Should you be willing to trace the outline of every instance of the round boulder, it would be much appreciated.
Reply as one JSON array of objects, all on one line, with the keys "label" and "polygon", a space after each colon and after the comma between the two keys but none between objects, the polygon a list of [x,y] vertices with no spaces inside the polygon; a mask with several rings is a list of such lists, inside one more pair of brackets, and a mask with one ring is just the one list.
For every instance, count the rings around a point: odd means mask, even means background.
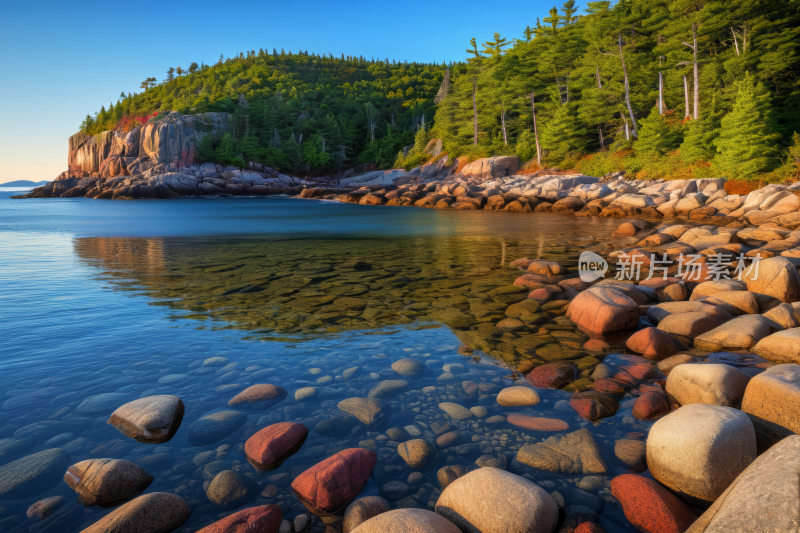
[{"label": "round boulder", "polygon": [[683,364],[674,368],[667,377],[666,388],[667,394],[673,397],[680,405],[697,404],[719,405],[729,407],[739,407],[751,376],[731,366],[722,364]]},{"label": "round boulder", "polygon": [[524,533],[553,531],[558,520],[558,507],[554,499],[538,485],[527,479],[497,468],[483,468],[471,472],[457,479],[448,485],[439,498],[436,505],[436,513],[441,515],[464,531],[480,531],[486,533]]},{"label": "round boulder", "polygon": [[497,397],[497,403],[504,407],[522,407],[536,405],[540,402],[539,394],[534,390],[528,387],[520,386],[513,386],[501,390]]},{"label": "round boulder", "polygon": [[192,511],[184,499],[176,494],[156,492],[140,496],[116,509],[85,529],[80,533],[107,533],[112,531],[116,533],[164,533],[175,530],[188,519]]},{"label": "round boulder", "polygon": [[420,509],[398,509],[380,514],[364,522],[354,529],[351,533],[461,533],[458,527],[446,519],[431,511]]},{"label": "round boulder", "polygon": [[206,490],[206,495],[210,502],[220,507],[229,508],[236,508],[248,502],[257,496],[260,492],[260,488],[254,481],[231,470],[224,470],[215,476]]},{"label": "round boulder", "polygon": [[414,439],[398,445],[398,453],[411,468],[418,469],[424,468],[428,464],[436,460],[437,456],[436,450],[427,440],[421,439]]},{"label": "round boulder", "polygon": [[108,420],[108,424],[112,425],[124,435],[143,443],[158,444],[169,441],[177,431],[183,418],[185,407],[182,401],[175,396],[167,395],[157,395],[143,398],[124,404],[115,411]]},{"label": "round boulder", "polygon": [[389,504],[384,498],[377,496],[366,496],[353,501],[347,508],[344,514],[343,527],[343,533],[350,533],[363,523],[383,513],[389,512],[391,508]]},{"label": "round boulder", "polygon": [[757,456],[755,432],[752,423],[744,412],[728,407],[700,404],[691,404],[682,407],[657,421],[651,428],[646,445],[647,464],[653,477],[672,491],[705,501],[714,501]]},{"label": "round boulder", "polygon": [[89,459],[70,466],[64,476],[64,482],[78,494],[78,501],[85,506],[92,506],[109,507],[139,495],[150,485],[154,478],[142,467],[132,462],[126,460],[106,459]]},{"label": "round boulder", "polygon": [[421,361],[411,358],[406,358],[395,361],[390,367],[398,374],[407,378],[416,379],[423,377],[426,369],[425,365]]}]

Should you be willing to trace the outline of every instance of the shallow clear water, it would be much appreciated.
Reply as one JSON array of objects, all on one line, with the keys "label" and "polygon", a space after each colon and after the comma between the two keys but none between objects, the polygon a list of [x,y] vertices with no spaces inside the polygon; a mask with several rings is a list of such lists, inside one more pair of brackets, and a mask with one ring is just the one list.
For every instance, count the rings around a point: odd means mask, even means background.
[{"label": "shallow clear water", "polygon": [[[140,461],[156,478],[146,491],[176,492],[189,502],[194,512],[183,528],[191,532],[237,509],[221,509],[208,501],[203,488],[218,470],[232,469],[257,481],[264,492],[242,507],[278,502],[289,518],[305,510],[288,487],[295,476],[321,459],[348,447],[368,446],[379,453],[378,469],[363,493],[382,494],[379,487],[389,479],[407,482],[411,472],[384,434],[388,428],[405,428],[405,438],[434,438],[429,423],[448,418],[437,405],[445,400],[470,407],[486,406],[487,414],[449,423],[462,434],[458,444],[438,449],[438,457],[392,506],[431,507],[438,495],[437,470],[447,464],[472,465],[480,456],[504,454],[508,469],[566,493],[583,477],[552,474],[512,462],[519,447],[554,435],[484,422],[493,415],[515,412],[565,420],[571,431],[587,426],[603,449],[610,470],[590,492],[603,498],[611,476],[626,471],[614,461],[613,442],[628,433],[645,432],[649,424],[633,419],[625,401],[615,416],[591,425],[565,405],[569,391],[541,391],[542,403],[531,408],[507,409],[495,404],[493,395],[469,396],[461,383],[469,381],[503,387],[514,383],[512,371],[522,356],[515,342],[544,328],[559,329],[556,312],[528,332],[484,333],[481,324],[492,325],[514,299],[503,292],[519,274],[506,265],[518,257],[542,257],[573,265],[580,249],[598,245],[619,224],[619,220],[487,212],[464,212],[359,206],[282,198],[253,198],[118,202],[78,199],[8,200],[9,191],[0,194],[0,439],[30,437],[35,445],[0,458],[0,467],[28,454],[59,446],[70,454],[72,464],[85,459],[107,457]],[[29,496],[0,502],[0,531],[27,531],[35,523],[49,531],[79,531],[114,509],[74,507],[77,497],[63,482],[42,480]],[[105,422],[112,411],[127,401],[154,394],[175,394],[186,404],[186,414],[175,438],[163,445],[145,445],[127,438]],[[289,390],[289,399],[264,412],[247,412],[247,423],[213,444],[197,447],[186,441],[186,429],[202,415],[225,407],[231,397],[254,383],[271,383]],[[392,362],[409,356],[424,362],[427,370],[423,378],[411,380],[405,392],[385,399],[392,407],[387,423],[373,432],[335,407],[343,398],[365,397],[381,379],[406,379],[391,370]],[[285,419],[302,423],[313,429],[302,449],[277,470],[259,474],[240,452],[248,436],[265,426]],[[30,504],[55,494],[65,497],[64,507],[41,524],[24,515]],[[471,327],[451,329],[436,319],[453,308],[480,317]],[[624,531],[629,527],[610,503],[601,514]],[[315,386],[319,395],[311,401],[295,402],[295,390]],[[566,350],[580,345],[581,336],[550,338]],[[471,357],[457,353],[462,343],[476,348]],[[342,371],[361,366],[356,376],[346,381]],[[211,357],[226,358],[217,365],[203,364]]]}]

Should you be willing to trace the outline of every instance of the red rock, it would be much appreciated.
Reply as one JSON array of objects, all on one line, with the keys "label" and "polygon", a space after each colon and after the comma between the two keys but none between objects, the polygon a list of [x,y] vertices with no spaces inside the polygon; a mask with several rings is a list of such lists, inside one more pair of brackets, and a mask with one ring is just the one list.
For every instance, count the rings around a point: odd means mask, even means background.
[{"label": "red rock", "polygon": [[610,348],[609,344],[603,341],[595,339],[590,339],[583,344],[583,348],[590,351],[598,351]]},{"label": "red rock", "polygon": [[547,277],[531,274],[524,274],[516,279],[513,284],[517,286],[526,288],[532,290],[542,287],[547,283],[548,279]]},{"label": "red rock", "polygon": [[609,287],[593,287],[582,292],[572,300],[567,312],[567,317],[574,321],[582,331],[595,335],[603,335],[607,333],[622,331],[635,328],[638,323],[640,314],[638,304],[620,291]]},{"label": "red rock", "polygon": [[573,393],[569,401],[570,406],[582,417],[587,420],[593,421],[614,415],[619,407],[619,404],[612,398],[604,394],[593,391]]},{"label": "red rock", "polygon": [[611,235],[613,237],[620,237],[633,236],[639,230],[634,225],[628,222],[625,222],[618,227]]},{"label": "red rock", "polygon": [[560,287],[553,285],[547,285],[532,291],[528,296],[529,299],[533,299],[543,304],[548,302],[553,299],[557,299],[558,296],[562,294],[562,290]]},{"label": "red rock", "polygon": [[664,391],[655,391],[651,390],[643,393],[637,398],[632,411],[634,417],[641,420],[649,420],[670,413],[670,406]]},{"label": "red rock", "polygon": [[365,486],[377,461],[377,454],[373,451],[361,448],[353,448],[344,450],[321,462],[299,475],[291,485],[298,499],[311,513],[321,516],[333,515],[343,509]]},{"label": "red rock", "polygon": [[592,522],[585,522],[580,524],[574,529],[574,533],[607,533],[606,530],[597,524]]},{"label": "red rock", "polygon": [[280,402],[287,397],[287,391],[282,387],[270,384],[257,384],[247,388],[229,401],[228,406],[241,410],[245,410],[266,409]]},{"label": "red rock", "polygon": [[635,364],[628,364],[620,368],[625,371],[637,379],[642,380],[658,379],[664,377],[656,365],[652,363],[639,363]]},{"label": "red rock", "polygon": [[573,364],[561,361],[543,364],[534,369],[526,375],[526,380],[535,387],[540,388],[547,388],[558,389],[575,379],[576,375],[576,370]]},{"label": "red rock", "polygon": [[653,480],[634,474],[624,474],[613,479],[611,483],[612,495],[622,503],[625,516],[637,529],[651,533],[682,533],[688,529],[697,518],[695,514],[688,507],[669,491]]},{"label": "red rock", "polygon": [[626,347],[632,351],[641,354],[646,358],[656,360],[661,360],[677,353],[677,348],[676,343],[671,335],[654,327],[649,327],[638,331],[629,338],[626,343]]},{"label": "red rock", "polygon": [[309,431],[306,426],[291,422],[283,422],[271,425],[257,432],[246,441],[245,448],[245,453],[248,460],[254,467],[260,470],[267,471],[280,467],[283,461],[298,451],[302,446],[308,435]]},{"label": "red rock", "polygon": [[558,419],[536,417],[514,413],[507,416],[507,421],[513,425],[525,429],[536,431],[549,431],[553,432],[569,430],[569,423]]},{"label": "red rock", "polygon": [[582,291],[587,289],[591,286],[579,278],[571,278],[558,282],[558,286],[562,287],[562,289],[572,288],[578,291]]},{"label": "red rock", "polygon": [[598,392],[620,396],[624,395],[625,389],[628,385],[627,383],[611,378],[598,378],[593,385],[593,389]]},{"label": "red rock", "polygon": [[228,516],[198,531],[198,533],[278,533],[283,517],[283,513],[280,507],[276,505],[266,505],[245,509]]}]

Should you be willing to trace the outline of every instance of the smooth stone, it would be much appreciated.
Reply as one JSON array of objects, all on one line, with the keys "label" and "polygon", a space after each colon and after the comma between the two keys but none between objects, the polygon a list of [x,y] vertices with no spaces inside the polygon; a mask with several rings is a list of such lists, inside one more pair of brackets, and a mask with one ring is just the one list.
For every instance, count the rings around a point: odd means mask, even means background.
[{"label": "smooth stone", "polygon": [[671,413],[671,407],[667,397],[663,390],[648,390],[639,395],[635,401],[631,415],[640,420],[649,420]]},{"label": "smooth stone", "polygon": [[391,509],[389,504],[384,498],[377,496],[367,496],[355,500],[349,505],[345,511],[343,521],[343,533],[350,533],[363,523],[383,513],[389,512]]},{"label": "smooth stone", "polygon": [[441,435],[437,439],[437,445],[442,448],[446,448],[454,445],[458,443],[461,437],[460,432],[456,431],[451,431]]},{"label": "smooth stone", "polygon": [[700,361],[700,359],[688,354],[678,354],[662,360],[658,364],[658,368],[663,374],[668,376],[671,371],[678,365]]},{"label": "smooth stone", "polygon": [[27,513],[28,518],[32,518],[40,522],[58,510],[67,501],[61,496],[51,496],[51,497],[40,500],[29,507]]},{"label": "smooth stone", "polygon": [[187,430],[186,437],[189,442],[196,446],[203,446],[215,443],[225,439],[247,422],[247,416],[239,411],[220,411],[211,413],[205,415],[190,425]]},{"label": "smooth stone", "polygon": [[227,358],[223,357],[212,357],[204,360],[201,366],[219,367],[223,367],[231,361]]},{"label": "smooth stone", "polygon": [[575,367],[572,363],[561,361],[546,363],[535,368],[526,375],[526,379],[533,387],[548,389],[558,389],[571,382],[575,379],[577,374]]},{"label": "smooth stone", "polygon": [[390,367],[398,374],[413,379],[419,379],[425,374],[426,368],[424,363],[418,360],[411,358],[406,358],[395,361]]},{"label": "smooth stone", "polygon": [[763,313],[763,317],[776,323],[784,329],[788,329],[800,327],[797,317],[794,313],[794,308],[789,303],[783,303]]},{"label": "smooth stone", "polygon": [[407,508],[393,510],[382,513],[362,523],[350,533],[461,533],[460,529],[443,517],[428,510]]},{"label": "smooth stone", "polygon": [[473,417],[473,413],[468,409],[456,403],[448,402],[439,403],[438,407],[443,411],[450,417],[455,420],[462,420]]},{"label": "smooth stone", "polygon": [[408,382],[403,380],[385,380],[380,382],[368,392],[368,398],[384,398],[393,396],[405,391],[408,386]]},{"label": "smooth stone", "polygon": [[742,315],[698,336],[694,340],[694,347],[706,351],[717,351],[727,349],[736,349],[747,350],[753,347],[762,339],[775,332],[784,329],[779,324],[762,315]]},{"label": "smooth stone", "polygon": [[303,387],[305,388],[298,389],[295,393],[295,398],[296,402],[300,402],[307,401],[315,399],[318,395],[318,390],[314,387]]},{"label": "smooth stone", "polygon": [[647,462],[651,475],[662,484],[674,492],[708,502],[714,501],[757,456],[755,432],[748,416],[735,408],[702,404],[689,404],[656,421],[650,430],[647,441]]},{"label": "smooth stone", "polygon": [[185,381],[191,378],[191,376],[184,374],[173,374],[162,377],[158,381],[158,383],[163,386],[168,386],[180,383]]},{"label": "smooth stone", "polygon": [[167,533],[180,527],[189,517],[192,511],[184,499],[175,494],[155,492],[140,496],[116,509],[81,532],[84,533]]},{"label": "smooth stone", "polygon": [[643,357],[654,360],[662,360],[677,353],[678,349],[676,342],[671,335],[654,327],[647,327],[638,331],[628,338],[625,346],[632,351],[641,354]]},{"label": "smooth stone", "polygon": [[717,315],[703,312],[672,313],[658,323],[658,328],[668,333],[678,337],[682,342],[688,342],[692,341],[699,336],[718,327],[728,320]]},{"label": "smooth stone", "polygon": [[673,398],[682,406],[693,404],[702,404],[715,405],[738,408],[750,380],[750,376],[732,366],[721,364],[683,364],[672,370],[667,378],[665,392]]},{"label": "smooth stone", "polygon": [[540,396],[536,391],[528,387],[520,386],[514,386],[502,389],[497,397],[497,403],[504,407],[522,407],[536,405],[540,403]]},{"label": "smooth stone", "polygon": [[182,421],[185,410],[183,402],[177,396],[163,395],[141,398],[125,404],[116,409],[109,418],[107,423],[113,426],[124,435],[139,442],[155,444],[167,442],[175,435]]},{"label": "smooth stone", "polygon": [[64,475],[64,480],[70,488],[77,493],[79,503],[87,507],[97,505],[101,507],[110,507],[139,495],[151,484],[154,479],[144,468],[130,461],[113,459],[89,459],[75,464],[69,467]]},{"label": "smooth stone", "polygon": [[606,463],[596,442],[590,431],[584,428],[569,434],[549,437],[541,442],[526,445],[518,451],[517,458],[519,462],[532,467],[551,472],[569,474],[606,474],[608,470]]},{"label": "smooth stone", "polygon": [[624,474],[614,478],[611,483],[612,495],[621,503],[626,518],[640,531],[655,532],[685,532],[697,518],[688,506],[663,487],[653,480],[634,474]]},{"label": "smooth stone", "polygon": [[249,387],[232,398],[228,403],[228,407],[240,410],[266,410],[281,402],[288,396],[288,392],[282,387],[270,384],[257,384]]},{"label": "smooth stone", "polygon": [[587,391],[585,392],[575,393],[570,397],[569,404],[582,418],[591,421],[595,421],[601,418],[609,417],[614,415],[619,407],[618,402],[612,398],[604,394],[593,391]]},{"label": "smooth stone", "polygon": [[225,517],[201,529],[196,533],[277,533],[282,522],[283,512],[281,508],[277,505],[263,505],[261,506],[248,508]]},{"label": "smooth stone", "polygon": [[475,417],[478,418],[482,418],[488,415],[488,410],[486,407],[482,406],[474,406],[470,408],[470,410]]},{"label": "smooth stone", "polygon": [[475,460],[475,464],[482,468],[494,468],[505,469],[507,464],[507,460],[504,454],[501,453],[496,455],[484,455]]},{"label": "smooth stone", "polygon": [[36,440],[32,438],[25,438],[9,437],[11,438],[0,439],[0,464],[3,464],[26,451],[32,449],[36,446]]},{"label": "smooth stone", "polygon": [[768,336],[759,341],[751,350],[763,358],[776,363],[789,363],[800,364],[800,328],[795,328],[777,332]]},{"label": "smooth stone", "polygon": [[508,423],[521,428],[534,431],[541,431],[552,432],[565,431],[569,428],[569,424],[565,421],[558,419],[538,417],[513,413],[507,416]]},{"label": "smooth stone", "polygon": [[341,401],[337,404],[338,409],[355,417],[370,429],[380,426],[389,414],[391,410],[391,406],[387,403],[377,398],[350,398]]},{"label": "smooth stone", "polygon": [[377,460],[377,454],[373,451],[361,448],[350,448],[342,451],[324,460],[296,477],[291,485],[299,501],[313,514],[321,516],[333,515],[344,509],[363,488],[369,479]]},{"label": "smooth stone", "polygon": [[614,443],[614,454],[623,466],[632,470],[638,474],[647,470],[647,446],[644,441],[629,439],[621,439]]},{"label": "smooth stone", "polygon": [[639,318],[639,307],[637,303],[621,291],[611,287],[593,287],[579,293],[571,302],[567,311],[567,317],[577,324],[578,328],[587,333],[594,335],[601,335],[635,328]]},{"label": "smooth stone", "polygon": [[757,443],[761,447],[768,447],[789,436],[800,433],[800,366],[793,364],[780,364],[772,367],[752,378],[748,384],[743,397],[741,409],[749,416],[756,432]]},{"label": "smooth stone", "polygon": [[464,465],[454,464],[456,465],[448,465],[441,468],[437,471],[437,479],[442,490],[443,490],[451,483],[457,479],[467,474],[470,470]]},{"label": "smooth stone", "polygon": [[302,446],[310,432],[306,426],[291,422],[281,422],[262,429],[253,435],[246,441],[244,449],[248,461],[256,468],[263,471],[269,471],[280,467],[284,461],[297,452]]},{"label": "smooth stone", "polygon": [[384,483],[381,487],[381,492],[389,499],[394,500],[398,500],[410,493],[411,487],[400,481],[394,480]]},{"label": "smooth stone", "polygon": [[800,436],[793,435],[786,438],[769,449],[751,463],[692,525],[686,533],[775,532],[790,532],[797,531],[800,520],[800,487],[798,483],[800,476]]},{"label": "smooth stone", "polygon": [[558,520],[558,507],[553,497],[535,483],[527,479],[497,468],[481,468],[456,479],[445,488],[436,503],[436,513],[446,518],[463,531],[478,531],[486,533],[520,533],[551,532],[555,527]]},{"label": "smooth stone", "polygon": [[216,475],[209,485],[206,491],[206,495],[211,503],[220,507],[229,508],[236,508],[248,502],[257,496],[261,490],[257,483],[247,477],[243,476],[232,470],[224,470]]},{"label": "smooth stone", "polygon": [[16,460],[0,467],[0,500],[12,500],[33,497],[51,488],[61,481],[64,472],[71,462],[71,457],[66,451],[60,448],[47,449]]},{"label": "smooth stone", "polygon": [[759,261],[758,268],[747,269],[744,273],[743,280],[746,284],[749,291],[774,297],[785,303],[791,303],[800,301],[800,276],[796,267],[786,257],[776,256]]},{"label": "smooth stone", "polygon": [[349,434],[358,424],[357,420],[352,417],[344,415],[336,415],[319,422],[314,426],[314,431],[318,434],[325,437],[343,437]]},{"label": "smooth stone", "polygon": [[416,469],[421,469],[430,463],[434,462],[437,457],[437,453],[435,449],[427,440],[421,439],[414,439],[400,444],[397,450],[399,454],[409,467]]}]

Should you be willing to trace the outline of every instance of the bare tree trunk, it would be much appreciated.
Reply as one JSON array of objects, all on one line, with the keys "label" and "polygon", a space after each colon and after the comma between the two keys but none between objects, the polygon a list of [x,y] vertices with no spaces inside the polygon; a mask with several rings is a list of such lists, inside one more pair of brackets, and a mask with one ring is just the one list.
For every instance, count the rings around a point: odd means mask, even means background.
[{"label": "bare tree trunk", "polygon": [[534,131],[536,147],[537,157],[537,164],[541,167],[541,151],[539,138],[538,133],[537,119],[536,117],[534,99],[534,93],[532,90],[531,95],[531,103],[533,122]]},{"label": "bare tree trunk", "polygon": [[504,141],[504,145],[508,146],[507,137],[506,127],[505,120],[505,110],[504,101],[503,103],[503,107],[501,117],[502,128]]},{"label": "bare tree trunk", "polygon": [[663,91],[663,73],[659,71],[659,114],[663,116],[664,112],[664,107],[663,100],[664,96]]},{"label": "bare tree trunk", "polygon": [[599,70],[599,66],[596,66],[596,79],[598,87],[598,89],[602,89],[601,80],[600,81]]},{"label": "bare tree trunk", "polygon": [[599,142],[600,142],[601,149],[603,149],[605,148],[603,135],[602,133],[602,129],[600,125],[598,125]]},{"label": "bare tree trunk", "polygon": [[697,31],[697,23],[694,23],[692,27],[693,39],[693,56],[694,62],[693,66],[694,88],[694,114],[693,118],[698,121],[699,117],[699,73],[698,54]]},{"label": "bare tree trunk", "polygon": [[629,125],[623,113],[620,113],[624,123],[624,128],[625,136],[626,140],[630,140],[630,132]]},{"label": "bare tree trunk", "polygon": [[684,83],[685,103],[685,118],[689,118],[690,116],[690,105],[689,96],[688,81],[686,76],[685,75],[683,79]]},{"label": "bare tree trunk", "polygon": [[630,89],[626,66],[624,60],[622,45],[621,33],[618,37],[620,56],[624,77],[625,99],[626,105],[631,119],[633,136],[638,138],[638,131],[630,100]]},{"label": "bare tree trunk", "polygon": [[731,26],[730,29],[733,35],[734,39],[736,55],[738,56],[740,55],[737,37],[735,32]]},{"label": "bare tree trunk", "polygon": [[473,108],[473,133],[474,137],[473,142],[474,146],[477,146],[478,142],[478,124],[477,120],[478,114],[477,115],[476,92],[476,80],[473,80],[473,92],[472,96]]}]

